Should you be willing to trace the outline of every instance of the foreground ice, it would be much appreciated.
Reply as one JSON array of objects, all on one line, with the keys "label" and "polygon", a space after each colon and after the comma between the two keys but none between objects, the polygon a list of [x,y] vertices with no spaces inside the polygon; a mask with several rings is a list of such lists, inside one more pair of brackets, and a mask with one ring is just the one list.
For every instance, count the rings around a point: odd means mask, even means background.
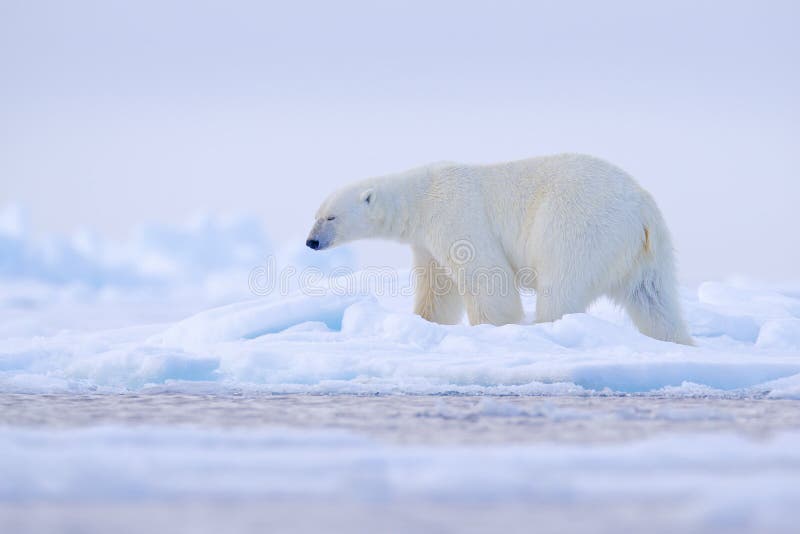
[{"label": "foreground ice", "polygon": [[529,532],[534,524],[538,532],[592,531],[705,532],[793,532],[800,497],[800,403],[766,399],[704,399],[636,397],[313,396],[305,395],[46,395],[0,394],[0,531],[5,532],[318,532]]},{"label": "foreground ice", "polygon": [[647,396],[553,397],[242,395],[48,395],[0,394],[0,531],[17,533],[104,532],[509,532],[618,532],[794,532],[800,497],[800,404],[792,400],[659,398]]},{"label": "foreground ice", "polygon": [[800,496],[800,410],[800,333],[800,286],[768,286],[741,280],[705,283],[683,293],[683,305],[696,348],[660,342],[640,335],[621,312],[606,302],[551,324],[530,325],[535,302],[526,298],[527,324],[502,326],[433,325],[412,314],[407,271],[377,283],[358,273],[336,276],[336,268],[349,262],[347,251],[312,256],[288,246],[278,265],[314,267],[318,286],[301,287],[297,280],[264,293],[252,274],[264,274],[262,253],[269,247],[257,226],[244,220],[204,219],[184,229],[148,228],[121,248],[88,235],[62,240],[33,240],[15,213],[0,216],[0,532],[421,532],[624,531],[673,532],[795,531]]}]

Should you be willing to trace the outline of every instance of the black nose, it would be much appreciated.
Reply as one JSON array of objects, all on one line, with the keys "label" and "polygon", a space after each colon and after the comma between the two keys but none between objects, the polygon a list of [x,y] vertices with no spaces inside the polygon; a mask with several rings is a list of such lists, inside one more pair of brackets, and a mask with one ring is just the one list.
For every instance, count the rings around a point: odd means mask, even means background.
[{"label": "black nose", "polygon": [[310,239],[306,241],[306,245],[310,248],[315,250],[319,249],[319,241],[317,240]]}]

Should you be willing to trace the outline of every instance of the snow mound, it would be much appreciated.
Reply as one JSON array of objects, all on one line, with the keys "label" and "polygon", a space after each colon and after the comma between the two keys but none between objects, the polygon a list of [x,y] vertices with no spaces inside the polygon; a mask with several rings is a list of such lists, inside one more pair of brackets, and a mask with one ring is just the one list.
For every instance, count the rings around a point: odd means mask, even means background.
[{"label": "snow mound", "polygon": [[224,306],[199,313],[168,328],[162,335],[153,337],[150,341],[165,346],[179,347],[201,351],[211,343],[252,339],[312,322],[321,323],[328,329],[341,330],[344,312],[360,297],[323,297],[313,298],[296,296],[278,301],[269,301],[258,299]]},{"label": "snow mound", "polygon": [[140,295],[149,292],[161,297],[187,291],[217,297],[242,298],[253,293],[249,283],[252,272],[274,261],[273,270],[285,265],[303,268],[312,267],[324,274],[343,266],[353,267],[353,253],[346,248],[311,256],[300,238],[276,252],[259,220],[251,216],[221,216],[201,215],[182,225],[142,225],[125,241],[112,241],[86,229],[70,235],[35,236],[30,230],[24,211],[15,205],[0,210],[0,282],[56,288],[70,286],[86,290],[112,290]]},{"label": "snow mound", "polygon": [[458,394],[525,394],[548,395],[642,394],[678,396],[749,395],[800,398],[800,350],[798,297],[777,291],[717,283],[702,285],[697,297],[684,300],[697,347],[687,347],[653,340],[638,333],[624,317],[600,305],[597,312],[569,315],[554,323],[472,327],[465,324],[445,326],[427,322],[409,311],[410,303],[400,297],[375,299],[362,293],[341,295],[330,292],[315,296],[298,292],[288,297],[259,298],[207,310],[178,321],[107,330],[63,331],[51,335],[10,337],[0,342],[0,391],[37,392],[70,391],[118,392],[122,391],[255,392]]},{"label": "snow mound", "polygon": [[641,394],[680,396],[747,395],[800,398],[800,289],[796,286],[769,286],[741,280],[702,283],[695,292],[684,291],[682,303],[696,348],[660,342],[638,334],[625,315],[603,300],[586,313],[569,315],[551,324],[531,324],[536,301],[525,297],[526,324],[501,326],[434,325],[413,314],[409,271],[352,271],[352,252],[340,248],[328,254],[307,251],[298,237],[276,255],[255,218],[202,217],[185,226],[144,226],[128,242],[114,243],[85,232],[66,238],[34,238],[20,209],[0,210],[0,392],[150,391],[359,393],[600,395]]}]

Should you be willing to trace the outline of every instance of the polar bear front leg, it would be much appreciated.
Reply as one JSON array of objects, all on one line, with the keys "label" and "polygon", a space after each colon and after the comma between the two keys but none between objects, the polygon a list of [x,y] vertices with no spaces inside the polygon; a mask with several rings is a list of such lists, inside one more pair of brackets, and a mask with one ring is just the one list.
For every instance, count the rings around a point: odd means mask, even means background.
[{"label": "polar bear front leg", "polygon": [[429,321],[441,324],[458,324],[463,316],[464,308],[462,299],[457,290],[457,285],[448,272],[424,248],[414,247],[413,252],[414,259],[415,295],[414,313]]},{"label": "polar bear front leg", "polygon": [[491,292],[487,292],[480,288],[473,288],[477,291],[473,293],[469,291],[463,297],[470,325],[489,324],[499,326],[507,324],[515,324],[520,323],[523,317],[523,312],[519,293],[498,294]]},{"label": "polar bear front leg", "polygon": [[499,252],[494,254],[489,251],[483,251],[479,261],[471,258],[464,262],[468,255],[451,254],[448,260],[448,266],[454,274],[458,293],[462,296],[470,324],[474,325],[483,324],[503,325],[522,322],[523,314],[521,299],[514,272],[503,255]]}]

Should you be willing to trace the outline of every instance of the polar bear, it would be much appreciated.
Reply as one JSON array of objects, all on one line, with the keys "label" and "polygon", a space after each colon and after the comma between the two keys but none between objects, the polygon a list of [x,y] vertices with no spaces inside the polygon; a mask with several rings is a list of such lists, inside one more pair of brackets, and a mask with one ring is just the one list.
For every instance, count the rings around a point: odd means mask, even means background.
[{"label": "polar bear", "polygon": [[519,323],[523,317],[520,288],[529,288],[536,292],[536,322],[554,321],[569,313],[584,312],[593,301],[604,295],[623,306],[641,333],[660,340],[692,345],[683,320],[677,294],[673,251],[667,227],[653,198],[620,168],[598,158],[577,154],[560,154],[491,165],[433,164],[392,175],[364,180],[334,192],[320,206],[306,245],[317,251],[363,238],[386,238],[412,246],[416,277],[415,312],[427,320],[443,324],[459,323],[465,308],[471,325]]}]

